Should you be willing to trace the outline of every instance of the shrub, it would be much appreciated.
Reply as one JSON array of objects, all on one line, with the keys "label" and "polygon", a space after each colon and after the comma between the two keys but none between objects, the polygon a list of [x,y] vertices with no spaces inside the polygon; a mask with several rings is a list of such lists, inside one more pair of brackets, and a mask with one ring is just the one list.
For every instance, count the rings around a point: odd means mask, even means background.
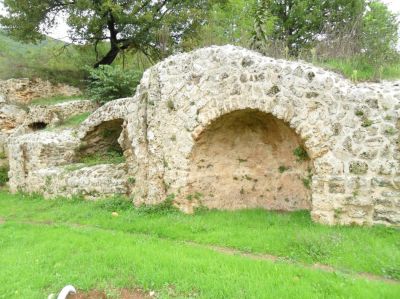
[{"label": "shrub", "polygon": [[115,196],[115,197],[102,200],[101,200],[97,202],[97,206],[101,209],[103,209],[111,212],[120,211],[133,210],[134,208],[133,201],[128,198],[120,196]]},{"label": "shrub", "polygon": [[9,171],[8,167],[3,166],[1,167],[0,168],[0,187],[5,185],[8,181],[8,169]]},{"label": "shrub", "polygon": [[140,81],[142,74],[142,72],[135,70],[124,70],[118,66],[101,65],[98,69],[89,69],[89,76],[88,95],[95,101],[101,104],[120,98],[131,96],[135,92],[136,88]]},{"label": "shrub", "polygon": [[297,161],[305,161],[309,159],[309,157],[307,151],[302,147],[300,146],[296,148],[293,152],[293,154],[297,157]]},{"label": "shrub", "polygon": [[136,209],[139,213],[148,214],[153,214],[164,215],[172,213],[175,213],[179,211],[174,205],[175,194],[171,194],[167,196],[167,197],[164,201],[158,204],[152,205],[142,205]]}]

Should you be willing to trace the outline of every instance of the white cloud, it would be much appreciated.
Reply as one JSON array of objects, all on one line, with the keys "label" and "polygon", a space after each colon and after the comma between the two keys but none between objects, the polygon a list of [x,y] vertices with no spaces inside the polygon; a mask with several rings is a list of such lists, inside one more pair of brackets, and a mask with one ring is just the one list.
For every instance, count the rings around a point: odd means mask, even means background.
[{"label": "white cloud", "polygon": [[384,3],[387,4],[390,9],[394,12],[396,13],[400,13],[400,1],[398,0],[380,0]]}]

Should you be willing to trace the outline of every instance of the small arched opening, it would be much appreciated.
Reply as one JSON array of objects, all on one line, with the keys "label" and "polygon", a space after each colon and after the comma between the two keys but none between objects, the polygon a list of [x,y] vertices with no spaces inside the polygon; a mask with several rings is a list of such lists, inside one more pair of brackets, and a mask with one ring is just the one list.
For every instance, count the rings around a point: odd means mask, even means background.
[{"label": "small arched opening", "polygon": [[225,114],[212,122],[201,134],[197,140],[192,151],[187,195],[191,200],[194,195],[204,205],[210,208],[228,209],[259,208],[290,211],[295,210],[311,209],[311,183],[313,167],[300,137],[283,121],[270,114],[251,109],[246,109]]},{"label": "small arched opening", "polygon": [[123,119],[113,119],[115,120],[106,121],[91,129],[82,140],[77,155],[77,161],[89,164],[108,163],[117,164],[125,161],[123,149],[118,141],[123,131]]}]

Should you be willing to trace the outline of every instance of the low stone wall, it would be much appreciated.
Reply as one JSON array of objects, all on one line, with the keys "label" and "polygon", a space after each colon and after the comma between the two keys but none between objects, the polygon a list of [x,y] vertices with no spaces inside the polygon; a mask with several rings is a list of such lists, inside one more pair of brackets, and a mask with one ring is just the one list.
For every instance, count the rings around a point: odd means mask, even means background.
[{"label": "low stone wall", "polygon": [[128,191],[127,186],[127,176],[125,164],[119,164],[115,165],[109,164],[98,165],[87,167],[82,164],[74,164],[69,166],[59,167],[43,168],[36,170],[31,173],[26,181],[26,190],[43,194],[46,197],[55,197],[59,196],[68,198],[76,196],[81,196],[90,199],[103,198],[108,196],[121,195],[126,195]]},{"label": "low stone wall", "polygon": [[[93,165],[89,167],[78,162],[79,154],[86,136],[95,129],[106,122],[122,117],[121,111],[125,110],[125,106],[129,99],[121,99],[111,104],[107,104],[100,108],[77,128],[54,132],[48,131],[35,132],[11,137],[8,144],[10,163],[10,191],[36,192],[41,193],[48,197],[64,196],[62,197],[83,196],[91,199],[119,194],[128,194],[128,176],[126,163]],[[114,105],[116,109],[109,108]]]},{"label": "low stone wall", "polygon": [[[20,106],[4,103],[0,105],[0,153],[6,153],[6,147],[7,141],[10,136],[17,136],[33,132],[33,131],[43,129],[47,127],[51,128],[61,124],[65,120],[73,116],[87,112],[92,112],[99,106],[91,100],[74,100],[52,105],[34,105],[23,108]],[[39,128],[35,127],[36,124],[42,124]]]}]

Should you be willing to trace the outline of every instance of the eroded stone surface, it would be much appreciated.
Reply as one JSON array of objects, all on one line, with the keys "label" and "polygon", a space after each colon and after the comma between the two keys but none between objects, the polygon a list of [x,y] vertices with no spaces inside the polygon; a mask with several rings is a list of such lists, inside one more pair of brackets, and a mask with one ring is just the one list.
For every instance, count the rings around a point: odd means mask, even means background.
[{"label": "eroded stone surface", "polygon": [[48,81],[46,81],[39,79],[33,79],[23,78],[21,79],[11,79],[3,81],[0,81],[0,102],[6,102],[12,104],[28,104],[34,99],[53,96],[58,95],[71,96],[80,94],[80,90],[77,88],[63,84],[53,84]]},{"label": "eroded stone surface", "polygon": [[[211,207],[232,209],[257,206],[274,209],[310,208],[313,220],[328,224],[400,224],[399,192],[400,158],[399,136],[400,100],[400,83],[396,82],[354,84],[338,75],[304,63],[271,59],[238,47],[225,46],[207,48],[170,57],[146,71],[134,97],[110,103],[96,111],[77,131],[64,134],[57,144],[46,144],[46,140],[54,140],[58,137],[34,134],[30,137],[20,136],[12,140],[10,149],[13,153],[10,184],[14,190],[21,189],[32,192],[29,180],[40,179],[39,171],[70,164],[67,153],[74,147],[74,153],[85,137],[103,122],[123,118],[121,134],[118,141],[127,159],[123,174],[114,165],[109,177],[120,182],[126,180],[126,192],[133,195],[136,204],[152,204],[160,202],[173,193],[177,204],[186,212],[201,204]],[[294,150],[299,144],[305,147],[310,161],[304,164],[298,162]],[[51,196],[62,192],[66,184],[53,183]],[[40,149],[55,147],[48,154],[47,162],[41,160]],[[234,159],[248,160],[250,166],[240,163],[235,164]],[[279,167],[287,165],[292,170],[279,172]],[[233,122],[231,117],[234,112],[237,116]],[[24,174],[30,179],[19,179]],[[84,171],[80,176],[88,176]]]},{"label": "eroded stone surface", "polygon": [[52,105],[42,105],[24,106],[5,103],[0,103],[0,154],[2,157],[6,155],[7,151],[6,145],[10,136],[17,136],[48,128],[51,128],[61,124],[69,118],[76,115],[87,112],[92,112],[99,106],[91,100],[74,100]]}]

